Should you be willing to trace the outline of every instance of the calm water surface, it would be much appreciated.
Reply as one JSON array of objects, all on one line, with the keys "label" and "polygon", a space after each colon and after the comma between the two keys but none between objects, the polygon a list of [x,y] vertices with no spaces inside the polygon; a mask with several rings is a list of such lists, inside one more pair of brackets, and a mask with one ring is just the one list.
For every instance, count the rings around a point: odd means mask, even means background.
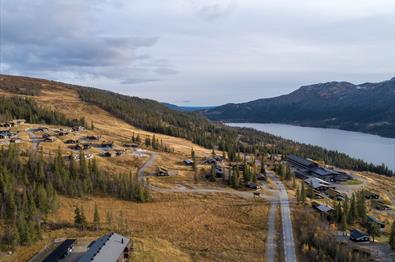
[{"label": "calm water surface", "polygon": [[335,129],[304,127],[290,125],[280,124],[241,123],[229,123],[230,126],[245,127],[252,128],[279,136],[288,139],[303,143],[315,145],[345,153],[355,158],[359,158],[365,161],[374,163],[375,164],[385,164],[392,169],[395,170],[395,139],[382,137],[363,133],[339,130]]}]

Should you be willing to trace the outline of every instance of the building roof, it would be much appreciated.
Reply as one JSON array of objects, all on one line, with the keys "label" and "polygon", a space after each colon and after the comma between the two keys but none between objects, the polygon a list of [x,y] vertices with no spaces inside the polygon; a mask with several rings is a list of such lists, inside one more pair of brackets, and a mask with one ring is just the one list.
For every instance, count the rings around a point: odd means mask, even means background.
[{"label": "building roof", "polygon": [[64,241],[54,250],[42,261],[45,262],[50,262],[57,261],[61,258],[67,253],[68,253],[70,247],[72,247],[72,246],[76,240],[77,239],[67,239]]},{"label": "building roof", "polygon": [[311,161],[301,157],[291,154],[287,156],[287,159],[298,163],[302,165],[308,167],[317,165],[315,163]]},{"label": "building roof", "polygon": [[367,215],[368,220],[381,225],[383,225],[385,224],[376,218],[370,215]]},{"label": "building roof", "polygon": [[98,262],[115,262],[122,255],[125,248],[127,247],[130,240],[124,236],[114,233],[110,233],[110,234],[102,236],[93,243],[88,250],[78,262],[89,262],[93,261]]},{"label": "building roof", "polygon": [[364,237],[368,236],[364,233],[358,230],[354,229],[352,230],[351,231],[351,237],[353,237],[355,239],[362,238],[360,237]]},{"label": "building roof", "polygon": [[315,207],[317,208],[315,209],[317,209],[322,212],[327,213],[333,210],[334,210],[334,209],[328,206],[324,205],[319,205]]},{"label": "building roof", "polygon": [[310,171],[315,174],[315,175],[324,177],[325,176],[334,175],[334,172],[331,171],[320,167],[314,167],[316,168],[312,168]]},{"label": "building roof", "polygon": [[312,177],[310,177],[304,180],[304,181],[315,189],[315,188],[324,187],[329,187],[330,185],[329,183],[325,181],[318,178]]}]

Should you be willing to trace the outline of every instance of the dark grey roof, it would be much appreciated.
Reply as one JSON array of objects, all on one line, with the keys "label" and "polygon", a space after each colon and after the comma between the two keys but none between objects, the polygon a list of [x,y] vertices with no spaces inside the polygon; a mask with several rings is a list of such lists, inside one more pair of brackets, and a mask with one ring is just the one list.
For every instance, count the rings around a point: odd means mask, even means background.
[{"label": "dark grey roof", "polygon": [[302,165],[307,167],[315,164],[311,161],[295,155],[291,154],[287,156],[287,159],[290,160],[294,161]]},{"label": "dark grey roof", "polygon": [[59,260],[69,252],[69,248],[71,248],[75,242],[77,240],[75,239],[67,239],[64,241],[54,250],[42,261],[45,262],[50,262],[57,261]]},{"label": "dark grey roof", "polygon": [[123,255],[123,250],[127,247],[130,240],[123,236],[115,233],[111,233],[102,237],[101,237],[94,242],[90,247],[88,251],[84,254],[82,258],[80,258],[79,262],[89,262],[93,261],[98,262],[115,262],[119,257]]},{"label": "dark grey roof", "polygon": [[351,231],[351,237],[353,237],[355,239],[362,238],[360,237],[364,237],[368,236],[364,233],[358,230],[355,229]]},{"label": "dark grey roof", "polygon": [[325,176],[334,175],[334,173],[329,170],[319,167],[315,167],[317,168],[312,168],[311,171],[312,172],[316,175],[321,176]]},{"label": "dark grey roof", "polygon": [[378,224],[382,225],[385,224],[376,218],[370,215],[367,215],[368,220]]}]

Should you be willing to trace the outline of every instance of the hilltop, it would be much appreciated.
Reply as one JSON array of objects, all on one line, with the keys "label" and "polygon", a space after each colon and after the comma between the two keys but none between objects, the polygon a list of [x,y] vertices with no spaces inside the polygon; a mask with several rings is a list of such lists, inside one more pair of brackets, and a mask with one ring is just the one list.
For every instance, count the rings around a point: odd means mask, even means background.
[{"label": "hilltop", "polygon": [[204,111],[205,116],[213,120],[231,122],[281,123],[306,126],[335,128],[353,131],[357,131],[375,134],[387,137],[395,137],[395,92],[395,78],[377,83],[366,83],[357,85],[347,82],[332,82],[303,86],[289,94],[271,98],[260,99],[246,103],[236,104],[228,104]]}]

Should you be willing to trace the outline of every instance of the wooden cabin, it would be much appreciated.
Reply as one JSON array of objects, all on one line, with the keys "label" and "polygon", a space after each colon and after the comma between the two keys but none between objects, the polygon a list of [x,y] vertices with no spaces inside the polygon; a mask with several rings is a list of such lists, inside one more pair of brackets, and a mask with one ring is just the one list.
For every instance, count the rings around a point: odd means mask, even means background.
[{"label": "wooden cabin", "polygon": [[156,175],[159,176],[169,176],[169,172],[168,169],[161,167],[159,167]]}]

